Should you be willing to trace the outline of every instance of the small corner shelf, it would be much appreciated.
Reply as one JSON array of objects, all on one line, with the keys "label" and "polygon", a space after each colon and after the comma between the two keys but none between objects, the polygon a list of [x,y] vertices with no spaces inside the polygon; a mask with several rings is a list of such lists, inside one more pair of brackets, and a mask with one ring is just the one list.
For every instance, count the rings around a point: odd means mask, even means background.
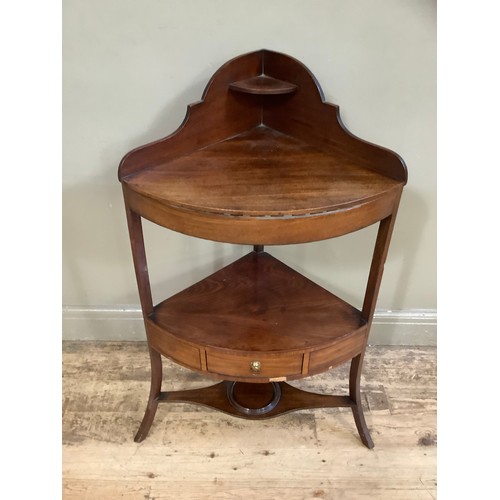
[{"label": "small corner shelf", "polygon": [[297,89],[297,85],[281,80],[263,74],[258,76],[235,82],[229,84],[229,88],[234,91],[239,92],[258,95],[272,95],[289,94],[294,93]]},{"label": "small corner shelf", "polygon": [[[263,49],[231,59],[213,75],[200,102],[190,106],[182,126],[172,135],[128,152],[119,166],[119,179],[122,184],[133,259],[151,360],[151,386],[146,411],[134,441],[140,442],[149,434],[159,403],[183,402],[203,405],[241,418],[264,419],[297,410],[328,407],[350,407],[363,445],[374,447],[363,413],[360,386],[362,364],[400,198],[407,176],[405,163],[396,153],[354,137],[341,122],[337,107],[324,102],[318,82],[305,66],[289,56]],[[340,237],[378,222],[379,226],[361,310],[324,289],[274,257],[264,246],[298,244]],[[182,234],[225,243],[253,246],[248,254],[173,296],[153,304],[142,227],[142,218]],[[349,392],[343,395],[318,394],[292,387],[289,382],[329,370],[350,361]],[[193,390],[162,391],[162,355],[190,369],[219,380],[217,384]],[[270,96],[259,99],[244,94]]]}]

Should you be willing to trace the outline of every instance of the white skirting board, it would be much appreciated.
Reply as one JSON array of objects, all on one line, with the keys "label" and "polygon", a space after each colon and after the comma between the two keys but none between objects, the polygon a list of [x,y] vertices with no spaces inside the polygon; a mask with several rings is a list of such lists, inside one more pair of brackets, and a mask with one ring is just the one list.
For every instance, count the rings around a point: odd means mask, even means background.
[{"label": "white skirting board", "polygon": [[[113,308],[67,306],[63,308],[62,329],[62,340],[135,341],[146,341],[144,326],[140,309],[126,306]],[[435,310],[413,310],[385,311],[376,311],[369,338],[369,345],[404,345],[437,346],[437,314]]]}]

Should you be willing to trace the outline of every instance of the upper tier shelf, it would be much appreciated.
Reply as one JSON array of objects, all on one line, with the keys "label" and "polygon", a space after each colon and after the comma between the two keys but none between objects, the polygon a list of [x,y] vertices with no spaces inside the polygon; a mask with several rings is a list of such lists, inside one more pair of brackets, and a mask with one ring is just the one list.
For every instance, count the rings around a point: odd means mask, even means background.
[{"label": "upper tier shelf", "polygon": [[200,101],[189,106],[183,124],[169,136],[131,151],[121,161],[119,173],[128,207],[134,212],[156,223],[185,234],[217,241],[246,244],[288,244],[320,240],[342,235],[377,222],[391,214],[407,177],[404,161],[393,152],[358,138],[347,131],[340,118],[338,106],[325,103],[319,84],[306,67],[292,57],[266,50],[261,50],[229,60],[210,79]]},{"label": "upper tier shelf", "polygon": [[136,192],[169,205],[206,213],[235,216],[270,217],[303,216],[344,209],[348,207],[361,204],[382,196],[398,187],[402,183],[370,170],[358,166],[343,156],[333,156],[299,140],[265,127],[258,127],[230,139],[182,156],[166,163],[141,172],[127,180],[127,185]]},{"label": "upper tier shelf", "polygon": [[297,85],[264,75],[261,75],[229,84],[229,88],[232,90],[245,93],[260,95],[272,95],[289,94],[295,92],[297,88]]}]

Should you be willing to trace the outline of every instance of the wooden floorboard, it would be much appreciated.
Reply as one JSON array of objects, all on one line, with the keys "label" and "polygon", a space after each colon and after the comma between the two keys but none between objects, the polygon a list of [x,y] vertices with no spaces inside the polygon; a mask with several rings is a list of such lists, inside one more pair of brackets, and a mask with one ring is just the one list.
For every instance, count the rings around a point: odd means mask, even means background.
[{"label": "wooden floorboard", "polygon": [[[371,347],[367,349],[362,384],[366,419],[375,443],[374,450],[368,450],[360,442],[349,408],[306,410],[263,421],[242,420],[212,410],[187,404],[161,404],[149,435],[140,445],[132,441],[143,415],[149,387],[149,359],[145,342],[63,342],[63,496],[64,500],[89,499],[237,499],[250,497],[259,499],[432,499],[436,497],[436,349],[432,347]],[[319,392],[345,394],[347,390],[348,365],[295,383],[299,387]],[[164,390],[200,387],[214,382],[164,359]]]}]

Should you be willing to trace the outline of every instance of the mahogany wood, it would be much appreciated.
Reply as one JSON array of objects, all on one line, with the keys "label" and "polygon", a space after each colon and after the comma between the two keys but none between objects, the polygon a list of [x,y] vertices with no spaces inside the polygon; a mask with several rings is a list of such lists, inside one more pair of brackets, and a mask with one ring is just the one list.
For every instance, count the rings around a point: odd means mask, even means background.
[{"label": "mahogany wood", "polygon": [[[251,253],[157,305],[146,321],[150,345],[167,357],[186,367],[228,380],[263,383],[276,379],[289,380],[320,372],[349,360],[362,350],[366,336],[366,327],[360,311],[290,268],[265,252]],[[261,369],[255,373],[251,368],[251,361],[259,361]]]},{"label": "mahogany wood", "polygon": [[[146,327],[148,334],[148,339],[149,343],[152,347],[163,355],[168,357],[181,365],[194,370],[206,370],[206,356],[204,350],[200,346],[191,344],[185,341],[181,338],[171,334],[167,329],[163,328],[155,322],[148,318],[146,321]],[[204,364],[201,363],[204,359]]]},{"label": "mahogany wood", "polygon": [[231,264],[155,306],[154,311],[150,318],[160,328],[194,345],[202,345],[210,348],[240,352],[274,352],[289,353],[301,350],[327,346],[337,339],[362,328],[365,324],[360,311],[300,274],[265,252],[251,252]]},{"label": "mahogany wood", "polygon": [[151,364],[151,380],[150,391],[146,411],[140,426],[134,438],[134,442],[141,442],[147,437],[155,416],[161,392],[162,376],[162,366],[161,355],[151,347],[149,349]]},{"label": "mahogany wood", "polygon": [[[186,117],[180,127],[176,131],[165,138],[137,148],[128,153],[122,160],[119,167],[119,179],[123,180],[128,176],[192,151],[220,141],[261,124],[262,112],[261,103],[253,96],[235,92],[228,92],[229,83],[246,79],[261,73],[262,62],[260,52],[254,52],[243,57],[244,65],[239,57],[223,65],[213,76],[207,85],[200,101],[188,106]],[[223,116],[223,120],[217,119]]]},{"label": "mahogany wood", "polygon": [[[397,212],[399,202],[399,198],[394,207],[392,215],[384,219],[380,222],[374,251],[363,305],[362,314],[366,321],[369,329],[373,320],[374,311],[383,273],[384,265],[387,255]],[[362,441],[369,448],[373,448],[374,444],[369,433],[362,410],[361,401],[360,384],[362,368],[366,344],[361,353],[352,358],[351,363],[349,381],[349,388],[350,398],[357,404],[352,409],[356,425]]]},{"label": "mahogany wood", "polygon": [[338,153],[334,156],[304,142],[265,127],[258,127],[227,140],[172,160],[168,164],[168,169],[163,165],[149,169],[127,181],[127,185],[134,191],[173,206],[204,212],[227,215],[260,217],[271,216],[304,216],[317,213],[336,211],[358,206],[383,196],[401,185],[401,183],[359,166]]},{"label": "mahogany wood", "polygon": [[362,310],[362,315],[370,325],[375,311],[376,302],[382,278],[384,267],[388,252],[399,203],[399,197],[395,202],[391,216],[385,218],[380,222],[369,274]]},{"label": "mahogany wood", "polygon": [[[141,217],[130,209],[126,203],[126,211],[131,247],[133,257],[135,273],[138,286],[142,311],[145,319],[153,310],[153,304],[151,292],[144,241],[142,228]],[[126,193],[124,193],[125,198],[126,200]]]},{"label": "mahogany wood", "polygon": [[288,81],[293,84],[297,85],[297,91],[292,95],[270,101],[263,107],[263,123],[274,129],[295,137],[322,148],[334,155],[340,152],[358,166],[370,169],[406,183],[407,177],[406,165],[400,156],[387,149],[363,140],[355,136],[347,130],[340,117],[339,106],[324,101],[324,94],[318,82],[309,70],[300,62],[286,55],[264,50],[263,54],[265,73],[272,77]]},{"label": "mahogany wood", "polygon": [[[374,446],[363,415],[360,391],[362,363],[400,197],[407,178],[405,162],[394,152],[355,137],[342,124],[338,106],[324,102],[323,91],[314,77],[302,63],[283,54],[262,50],[231,59],[213,75],[199,102],[189,106],[185,119],[177,131],[163,139],[128,152],[119,166],[119,178],[122,184],[136,275],[150,351],[151,387],[145,415],[135,439],[140,442],[147,436],[159,402],[195,402],[244,418],[267,418],[303,408],[350,406],[362,441],[369,448]],[[356,309],[264,252],[264,245],[301,243],[341,236],[380,221],[362,311]],[[141,222],[141,217],[181,233],[217,241],[252,245],[255,251],[155,306],[152,301]],[[318,395],[301,391],[283,382],[317,373],[350,360],[349,396]],[[161,392],[161,354],[189,368],[225,381],[211,387],[191,391]],[[241,405],[248,408],[268,405],[270,381],[280,383],[281,398],[276,407],[264,415],[243,414],[227,400],[227,381],[235,382],[233,397],[246,399]]]},{"label": "mahogany wood", "polygon": [[296,90],[297,86],[281,80],[270,77],[266,75],[260,75],[246,80],[231,83],[228,87],[232,90],[245,93],[260,95],[275,95],[292,93]]},{"label": "mahogany wood", "polygon": [[181,233],[215,241],[252,245],[256,244],[269,245],[302,243],[327,239],[343,235],[360,229],[375,223],[391,214],[394,204],[400,193],[400,186],[386,193],[386,195],[347,209],[304,216],[274,216],[266,217],[234,216],[196,211],[168,205],[159,200],[144,196],[124,185],[128,206],[143,217],[155,223]]},{"label": "mahogany wood", "polygon": [[356,426],[362,442],[366,446],[371,449],[374,445],[368,429],[362,408],[362,404],[360,390],[360,381],[362,366],[364,355],[364,350],[363,352],[354,357],[351,362],[349,384],[349,388],[350,398],[353,402],[352,411]]},{"label": "mahogany wood", "polygon": [[[165,392],[159,393],[158,402],[180,402],[193,403],[216,409],[225,413],[238,417],[248,419],[265,419],[274,417],[294,411],[305,409],[322,408],[352,407],[356,404],[351,400],[349,396],[327,395],[314,393],[302,390],[292,386],[284,381],[279,383],[281,390],[281,399],[277,406],[269,412],[262,415],[248,415],[240,412],[233,407],[227,399],[226,382],[222,382],[205,388],[181,391]],[[250,391],[254,392],[259,390],[258,387],[248,387],[256,384],[250,384],[241,390],[241,392]]]}]

